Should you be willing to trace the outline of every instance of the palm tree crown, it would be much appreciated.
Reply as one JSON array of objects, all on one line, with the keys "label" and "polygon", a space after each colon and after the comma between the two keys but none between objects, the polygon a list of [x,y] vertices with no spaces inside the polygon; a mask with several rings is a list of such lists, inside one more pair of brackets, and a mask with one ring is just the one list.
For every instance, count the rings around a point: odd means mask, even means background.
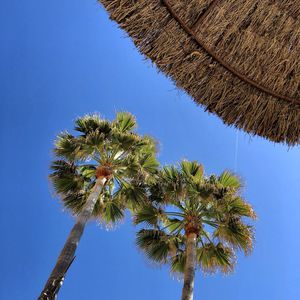
[{"label": "palm tree crown", "polygon": [[123,217],[123,212],[126,207],[134,209],[144,201],[145,197],[144,186],[146,182],[151,182],[158,165],[155,157],[156,147],[155,141],[147,136],[141,136],[135,133],[136,122],[134,117],[128,113],[121,112],[117,114],[116,119],[111,122],[101,118],[97,115],[88,115],[76,120],[75,131],[79,134],[73,135],[68,132],[64,132],[58,137],[54,151],[58,159],[53,162],[51,168],[53,172],[50,176],[55,190],[60,196],[65,207],[70,210],[76,215],[80,214],[93,187],[99,178],[106,178],[107,180],[95,204],[93,211],[93,217],[98,218],[107,223],[114,223]]},{"label": "palm tree crown", "polygon": [[163,168],[158,175],[159,179],[150,189],[149,204],[138,211],[135,215],[135,224],[146,224],[146,229],[140,230],[137,234],[137,244],[152,261],[159,263],[167,263],[171,265],[171,272],[184,272],[187,256],[187,242],[189,235],[194,234],[196,238],[196,265],[205,272],[214,272],[218,270],[226,273],[233,270],[236,256],[234,250],[241,249],[247,254],[252,250],[253,232],[252,226],[245,224],[244,220],[246,217],[254,219],[255,214],[251,206],[242,199],[239,193],[241,186],[240,180],[232,174],[226,171],[219,176],[212,175],[208,177],[204,176],[203,167],[196,162],[183,161],[178,168],[173,166]]}]

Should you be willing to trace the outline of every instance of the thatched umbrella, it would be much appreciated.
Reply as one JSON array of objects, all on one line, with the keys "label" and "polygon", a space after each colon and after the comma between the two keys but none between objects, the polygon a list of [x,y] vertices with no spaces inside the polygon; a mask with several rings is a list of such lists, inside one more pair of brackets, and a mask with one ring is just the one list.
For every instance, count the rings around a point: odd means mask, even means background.
[{"label": "thatched umbrella", "polygon": [[110,15],[131,37],[141,53],[152,60],[162,72],[171,77],[178,87],[186,91],[195,101],[222,118],[224,122],[242,129],[249,133],[262,136],[276,142],[284,142],[290,145],[298,144],[300,140],[300,35],[300,0],[294,0],[104,0],[100,0]]}]

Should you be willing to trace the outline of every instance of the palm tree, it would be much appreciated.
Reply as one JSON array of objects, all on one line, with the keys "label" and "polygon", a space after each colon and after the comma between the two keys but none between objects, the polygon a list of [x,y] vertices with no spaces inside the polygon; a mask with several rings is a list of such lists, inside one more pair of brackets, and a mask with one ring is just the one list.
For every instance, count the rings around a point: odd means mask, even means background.
[{"label": "palm tree", "polygon": [[134,211],[138,207],[146,200],[145,185],[153,180],[153,175],[157,172],[156,149],[156,142],[148,136],[141,136],[135,133],[136,122],[134,117],[128,113],[121,112],[117,114],[116,119],[111,122],[101,118],[97,115],[88,115],[76,120],[75,135],[67,132],[61,133],[57,138],[54,151],[56,157],[51,166],[52,171],[50,178],[56,192],[60,197],[65,208],[69,209],[76,218],[76,223],[72,229],[41,294],[39,299],[55,299],[69,267],[73,261],[76,249],[83,233],[86,224],[90,219],[95,218],[110,226],[124,217],[124,209],[128,208]]},{"label": "palm tree", "polygon": [[172,272],[179,272],[184,274],[184,283],[182,291],[182,300],[193,300],[193,295],[195,272],[197,266],[205,272],[214,272],[218,270],[225,273],[232,272],[236,259],[235,250],[242,250],[247,254],[252,250],[253,238],[253,228],[244,222],[245,218],[255,219],[255,214],[251,206],[242,199],[239,192],[241,188],[240,180],[232,174],[226,171],[219,176],[213,175],[205,178],[202,165],[195,162],[183,161],[178,168],[173,166],[164,168],[160,171],[157,183],[150,188],[149,204],[140,209],[135,215],[135,224],[144,223],[147,229],[141,229],[137,234],[136,243],[145,253],[148,258],[157,263],[170,264]]}]

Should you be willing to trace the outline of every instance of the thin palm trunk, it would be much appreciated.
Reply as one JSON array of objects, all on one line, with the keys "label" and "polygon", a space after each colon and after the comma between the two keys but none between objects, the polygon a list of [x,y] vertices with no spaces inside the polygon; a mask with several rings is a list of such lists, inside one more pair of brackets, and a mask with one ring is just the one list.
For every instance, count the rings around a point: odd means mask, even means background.
[{"label": "thin palm trunk", "polygon": [[186,257],[186,262],[184,272],[184,283],[182,291],[182,300],[193,300],[194,281],[195,275],[196,259],[197,235],[194,233],[189,233],[187,236]]},{"label": "thin palm trunk", "polygon": [[98,179],[91,193],[88,198],[85,206],[81,214],[78,216],[76,224],[73,227],[61,252],[58,258],[55,266],[52,271],[38,300],[55,300],[62,284],[67,271],[74,259],[76,250],[79,242],[84,231],[85,226],[92,214],[95,205],[104,184],[106,183],[106,179]]}]

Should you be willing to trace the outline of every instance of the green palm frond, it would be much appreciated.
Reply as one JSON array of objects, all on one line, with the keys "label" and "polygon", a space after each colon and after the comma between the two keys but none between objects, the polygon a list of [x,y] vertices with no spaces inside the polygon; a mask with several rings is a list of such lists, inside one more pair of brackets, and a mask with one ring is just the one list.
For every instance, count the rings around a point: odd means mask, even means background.
[{"label": "green palm frond", "polygon": [[238,197],[229,197],[228,200],[225,196],[224,203],[226,207],[222,208],[227,211],[228,215],[234,217],[234,216],[241,217],[248,217],[252,219],[256,219],[256,215],[251,205],[245,202],[241,197],[237,196]]},{"label": "green palm frond", "polygon": [[223,241],[229,243],[233,247],[242,250],[246,254],[248,254],[253,250],[254,231],[252,226],[247,225],[243,224],[241,220],[233,219],[219,226],[214,232],[214,236]]},{"label": "green palm frond", "polygon": [[75,122],[75,130],[80,132],[84,134],[84,136],[86,136],[96,131],[97,131],[102,134],[106,137],[111,131],[112,129],[110,124],[107,120],[101,119],[99,115],[95,114],[90,114],[92,115],[86,115],[82,117],[77,119]]},{"label": "green palm frond", "polygon": [[86,198],[87,194],[83,192],[79,192],[77,193],[69,193],[65,195],[61,198],[63,202],[65,208],[66,208],[71,211],[74,215],[79,215],[83,208],[86,201]]},{"label": "green palm frond", "polygon": [[176,255],[171,258],[171,272],[174,273],[184,273],[185,266],[186,260],[185,252],[183,251],[178,251]]},{"label": "green palm frond", "polygon": [[171,234],[175,234],[182,231],[182,230],[184,226],[184,222],[181,220],[177,218],[168,217],[170,218],[165,218],[164,223],[165,229]]},{"label": "green palm frond", "polygon": [[166,205],[168,202],[166,195],[163,190],[162,185],[160,181],[160,176],[158,175],[155,181],[156,182],[150,182],[148,185],[148,191],[149,193],[148,198],[151,204],[152,203],[156,203],[160,205]]},{"label": "green palm frond", "polygon": [[242,185],[240,180],[237,176],[233,174],[228,171],[225,171],[219,176],[218,181],[223,187],[225,187],[237,189],[241,188]]},{"label": "green palm frond", "polygon": [[94,178],[95,176],[96,171],[96,167],[94,165],[90,164],[84,164],[86,165],[82,165],[78,166],[79,173],[85,178],[88,179]]},{"label": "green palm frond", "polygon": [[118,199],[128,206],[132,211],[134,211],[141,207],[146,203],[147,199],[147,195],[144,186],[140,184],[136,184],[132,183],[133,184],[128,184],[124,183],[116,193],[114,197]]},{"label": "green palm frond", "polygon": [[200,267],[204,272],[209,273],[213,273],[219,270],[224,273],[228,273],[233,271],[235,263],[235,257],[234,253],[231,248],[224,246],[221,242],[215,245],[211,243],[207,243],[197,249],[197,261]]},{"label": "green palm frond", "polygon": [[175,184],[180,181],[181,181],[181,175],[179,170],[174,166],[166,166],[162,168],[161,173],[161,177],[167,182],[165,183],[170,183]]},{"label": "green palm frond", "polygon": [[55,147],[54,152],[57,157],[65,158],[66,159],[71,161],[75,160],[79,147],[79,146],[75,137],[69,133],[65,131],[58,135],[57,139],[55,142]]},{"label": "green palm frond", "polygon": [[164,193],[165,193],[165,197],[171,202],[172,201],[177,201],[182,197],[184,196],[184,184],[181,172],[175,167],[173,166],[169,166],[171,167],[164,167],[161,171],[159,175],[159,179],[158,180],[163,187]]},{"label": "green palm frond", "polygon": [[141,158],[139,161],[139,164],[141,168],[141,170],[151,175],[152,175],[158,172],[157,171],[159,164],[156,158],[153,154],[154,153],[145,153]]},{"label": "green palm frond", "polygon": [[83,147],[84,145],[87,149],[92,149],[89,151],[90,153],[98,149],[99,149],[102,147],[105,140],[105,134],[103,133],[98,129],[95,130],[89,133],[85,136],[85,140],[82,140]]},{"label": "green palm frond", "polygon": [[77,193],[84,188],[84,177],[78,172],[77,168],[74,164],[67,161],[61,160],[54,160],[51,165],[52,172],[50,176],[50,180],[51,180],[56,192],[59,194]]},{"label": "green palm frond", "polygon": [[168,241],[168,236],[163,233],[162,231],[156,230],[147,230],[143,229],[143,230],[138,231],[136,239],[136,243],[140,249],[141,248],[145,253],[147,258],[159,264],[167,262],[170,249]]},{"label": "green palm frond", "polygon": [[117,113],[116,119],[114,123],[116,128],[121,132],[126,132],[131,131],[137,127],[135,126],[137,126],[135,117],[131,114],[127,112],[121,112]]},{"label": "green palm frond", "polygon": [[130,133],[125,132],[125,133],[114,130],[114,132],[112,136],[115,147],[119,147],[117,148],[124,150],[122,151],[138,150],[136,149],[140,146],[141,140],[137,135]]},{"label": "green palm frond", "polygon": [[158,144],[157,140],[156,140],[152,137],[148,135],[146,135],[142,137],[143,148],[145,152],[156,154],[158,151]]},{"label": "green palm frond", "polygon": [[54,160],[51,165],[50,167],[53,172],[52,175],[61,175],[65,173],[72,174],[76,174],[76,167],[74,163],[66,160]]},{"label": "green palm frond", "polygon": [[112,199],[108,201],[105,201],[103,206],[103,210],[101,213],[101,219],[107,224],[113,224],[123,219],[124,217],[124,212],[125,208],[124,203]]},{"label": "green palm frond", "polygon": [[181,162],[181,168],[183,173],[188,179],[192,179],[195,182],[199,183],[202,181],[204,173],[204,169],[202,165],[195,161],[187,161],[185,160]]},{"label": "green palm frond", "polygon": [[145,205],[138,209],[134,216],[134,222],[136,225],[139,224],[143,223],[147,225],[148,226],[154,226],[154,227],[158,226],[158,225],[163,217],[163,211],[159,208],[156,207],[152,205]]}]

